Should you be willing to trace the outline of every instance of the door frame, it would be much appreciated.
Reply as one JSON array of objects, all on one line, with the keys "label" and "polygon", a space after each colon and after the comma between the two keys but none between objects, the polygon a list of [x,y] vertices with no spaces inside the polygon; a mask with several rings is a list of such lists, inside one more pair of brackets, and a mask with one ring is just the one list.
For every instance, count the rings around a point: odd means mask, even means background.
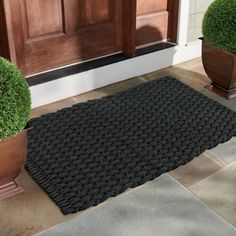
[{"label": "door frame", "polygon": [[9,43],[6,25],[6,18],[4,9],[4,5],[3,1],[0,1],[0,42],[1,40],[0,49],[0,56],[2,56],[6,58],[10,59],[9,48]]},{"label": "door frame", "polygon": [[[124,0],[124,9],[123,13],[124,15],[123,20],[124,18],[123,33],[123,52],[127,57],[131,57],[135,56],[136,50],[136,21],[137,13],[136,15],[137,9],[137,0]],[[180,0],[168,0],[168,2],[167,9],[169,13],[168,28],[168,33],[167,38],[168,42],[177,43],[178,21]]]}]

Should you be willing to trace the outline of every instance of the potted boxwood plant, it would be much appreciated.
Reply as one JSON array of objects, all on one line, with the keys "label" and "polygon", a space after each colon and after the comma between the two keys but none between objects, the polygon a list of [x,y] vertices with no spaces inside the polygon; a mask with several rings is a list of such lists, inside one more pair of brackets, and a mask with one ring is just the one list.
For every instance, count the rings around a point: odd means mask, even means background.
[{"label": "potted boxwood plant", "polygon": [[5,59],[0,57],[0,199],[3,199],[21,192],[23,189],[15,183],[15,179],[19,174],[26,158],[27,142],[27,132],[26,125],[29,119],[31,104],[31,100],[30,93],[27,82],[21,72],[15,66]]},{"label": "potted boxwood plant", "polygon": [[221,95],[229,99],[236,97],[236,16],[236,0],[215,0],[209,7],[204,16],[202,26],[203,39],[202,50],[202,59],[204,68],[207,74],[212,81],[212,84],[208,88]]}]

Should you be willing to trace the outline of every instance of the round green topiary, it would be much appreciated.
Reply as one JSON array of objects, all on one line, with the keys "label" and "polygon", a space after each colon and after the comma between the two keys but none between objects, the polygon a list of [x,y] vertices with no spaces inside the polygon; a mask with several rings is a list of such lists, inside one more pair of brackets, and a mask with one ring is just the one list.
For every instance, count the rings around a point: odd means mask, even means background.
[{"label": "round green topiary", "polygon": [[24,77],[21,72],[17,69],[15,65],[12,64],[7,60],[0,57],[0,141],[1,141],[11,136],[15,135],[24,129],[29,119],[30,110],[31,106],[31,98],[29,88],[27,83]]},{"label": "round green topiary", "polygon": [[236,0],[215,0],[209,7],[203,18],[202,31],[204,39],[206,42],[214,46],[225,50],[231,52],[235,54],[236,52]]}]

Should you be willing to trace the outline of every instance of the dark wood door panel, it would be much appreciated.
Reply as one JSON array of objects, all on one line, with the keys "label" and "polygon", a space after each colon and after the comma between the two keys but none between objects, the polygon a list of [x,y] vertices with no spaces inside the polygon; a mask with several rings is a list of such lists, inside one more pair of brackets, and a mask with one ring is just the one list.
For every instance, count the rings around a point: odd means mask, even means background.
[{"label": "dark wood door panel", "polygon": [[[71,32],[75,32],[92,25],[101,23],[110,22],[114,21],[113,16],[113,12],[115,11],[114,7],[118,6],[117,5],[113,5],[111,1],[109,0],[69,0],[71,4],[66,4],[64,10],[65,17],[66,21],[66,31],[67,33]],[[122,16],[120,12],[119,17]],[[116,10],[121,11],[119,8]]]},{"label": "dark wood door panel", "polygon": [[154,43],[167,40],[168,26],[168,21],[169,13],[166,11],[161,11],[161,12],[149,14],[141,17],[137,18],[136,29],[136,46],[145,45],[145,44]]},{"label": "dark wood door panel", "polygon": [[14,14],[14,17],[17,17],[17,21],[12,18],[12,30],[14,37],[18,39],[15,42],[15,47],[19,49],[16,53],[16,59],[17,63],[26,75],[35,73],[56,67],[73,63],[86,59],[93,58],[122,50],[122,33],[123,1],[111,0],[33,0],[6,0],[9,1],[7,5]]},{"label": "dark wood door panel", "polygon": [[26,37],[29,39],[33,39],[43,35],[45,35],[57,33],[63,33],[63,10],[61,4],[61,0],[52,0],[48,1],[36,0],[23,0],[22,3],[22,17],[25,17],[24,21],[25,25],[25,33],[27,33]]},{"label": "dark wood door panel", "polygon": [[[113,32],[113,25],[108,25],[105,30],[103,29],[103,33],[101,38],[100,32],[101,28],[96,28],[91,32],[80,32],[80,37],[73,34],[69,35],[62,35],[55,38],[53,37],[46,40],[41,40],[33,43],[28,41],[25,45],[25,54],[27,55],[25,58],[25,70],[28,75],[33,72],[42,71],[48,68],[52,68],[57,67],[61,65],[70,64],[74,62],[85,59],[98,57],[105,54],[110,53],[121,50],[121,48],[117,46],[115,48],[114,43],[115,39],[111,32]],[[52,45],[56,46],[46,47],[45,44]]]},{"label": "dark wood door panel", "polygon": [[168,0],[137,0],[137,15],[149,14],[149,13],[161,11],[167,11]]},{"label": "dark wood door panel", "polygon": [[7,31],[6,27],[5,14],[4,9],[3,2],[0,1],[0,56],[10,59],[9,49],[8,46],[8,42]]},{"label": "dark wood door panel", "polygon": [[163,41],[175,41],[176,39],[177,21],[178,15],[177,15],[179,3],[178,0],[137,0],[137,9],[136,32],[136,46],[143,46],[156,43]]}]

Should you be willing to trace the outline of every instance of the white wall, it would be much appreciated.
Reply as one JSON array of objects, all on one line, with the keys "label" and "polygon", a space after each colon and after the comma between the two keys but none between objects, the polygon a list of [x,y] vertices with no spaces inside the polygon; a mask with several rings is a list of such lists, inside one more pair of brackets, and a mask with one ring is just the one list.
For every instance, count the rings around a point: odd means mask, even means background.
[{"label": "white wall", "polygon": [[202,20],[205,12],[209,6],[214,0],[190,0],[189,7],[189,17],[188,34],[187,39],[188,37],[188,42],[196,41],[198,38],[202,36],[202,32],[201,28],[202,24]]}]

